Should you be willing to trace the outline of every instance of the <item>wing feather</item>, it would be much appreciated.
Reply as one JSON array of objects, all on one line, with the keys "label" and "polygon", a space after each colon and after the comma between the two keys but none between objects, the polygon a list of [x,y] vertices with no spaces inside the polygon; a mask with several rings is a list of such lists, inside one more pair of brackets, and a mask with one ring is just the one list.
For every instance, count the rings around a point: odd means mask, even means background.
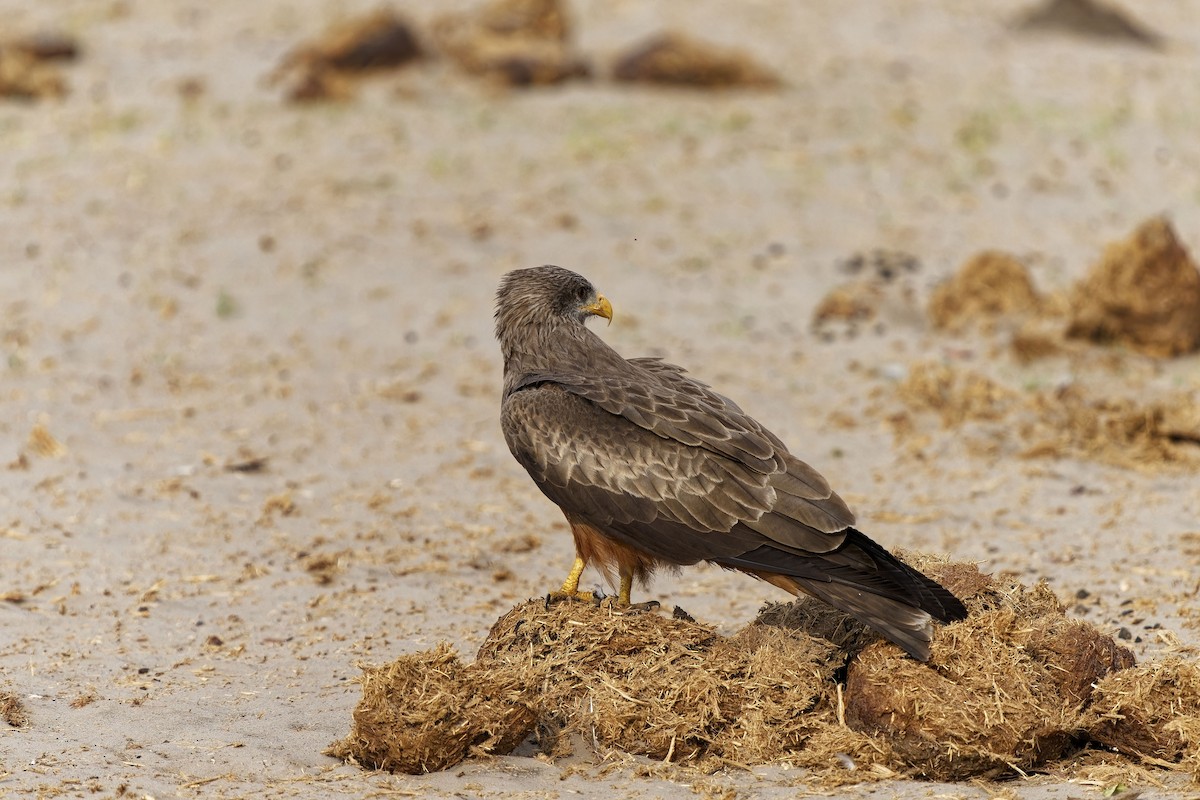
[{"label": "wing feather", "polygon": [[[525,464],[543,492],[568,512],[579,514],[603,530],[625,525],[632,544],[647,549],[647,541],[657,536],[656,522],[680,524],[697,537],[729,533],[739,522],[749,550],[767,541],[797,552],[830,552],[842,544],[841,532],[853,524],[853,514],[817,472],[789,454],[780,443],[770,451],[771,460],[738,458],[719,449],[720,442],[714,434],[719,427],[756,437],[755,449],[777,440],[738,409],[729,424],[710,422],[692,426],[675,437],[666,435],[659,416],[653,429],[641,423],[655,406],[646,391],[631,391],[620,407],[627,412],[619,415],[595,399],[608,397],[582,378],[561,382],[546,374],[523,382],[504,401],[502,416],[506,438],[519,461]],[[683,382],[679,395],[703,397],[708,390],[665,363],[655,362],[656,375]],[[711,410],[694,411],[723,421],[730,414]],[[705,399],[713,408],[720,400]],[[675,404],[676,413],[688,404]]]}]

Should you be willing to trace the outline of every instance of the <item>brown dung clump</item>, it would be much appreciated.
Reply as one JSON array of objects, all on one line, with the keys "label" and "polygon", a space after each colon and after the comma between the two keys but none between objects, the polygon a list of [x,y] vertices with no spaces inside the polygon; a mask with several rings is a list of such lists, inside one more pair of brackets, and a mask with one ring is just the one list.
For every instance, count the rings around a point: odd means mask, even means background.
[{"label": "brown dung clump", "polygon": [[[447,647],[404,657],[385,667],[366,669],[352,733],[328,752],[374,767],[415,772],[448,767],[472,752],[503,754],[522,743],[555,758],[587,746],[707,767],[730,763],[753,765],[783,760],[813,770],[815,779],[840,782],[897,774],[953,781],[1043,767],[1084,747],[1091,725],[1105,741],[1146,734],[1123,728],[1130,716],[1114,701],[1125,684],[1107,676],[1135,676],[1132,653],[1086,622],[1069,619],[1046,585],[1031,587],[981,574],[974,565],[914,557],[914,564],[961,597],[971,613],[968,619],[938,628],[930,663],[916,662],[852,619],[811,598],[765,606],[758,619],[730,638],[687,619],[584,603],[529,601],[498,619],[472,665],[462,665]],[[1180,726],[1167,710],[1152,710],[1137,723],[1161,738]],[[1200,710],[1200,679],[1187,700]],[[1194,755],[1195,745],[1185,732],[1182,746]],[[1158,748],[1154,757],[1169,760],[1174,752]]]},{"label": "brown dung clump", "polygon": [[951,279],[937,287],[929,301],[928,314],[934,326],[940,329],[958,330],[983,318],[992,318],[1035,311],[1039,306],[1039,298],[1027,269],[1023,263],[1013,256],[999,251],[984,251],[970,258]]},{"label": "brown dung clump", "polygon": [[771,88],[781,83],[778,76],[742,51],[725,49],[675,32],[663,32],[633,46],[616,60],[613,70],[613,79],[623,82],[642,82],[701,88],[721,88],[744,87]]},{"label": "brown dung clump", "polygon": [[401,657],[383,667],[365,667],[361,677],[362,697],[353,713],[353,725],[350,736],[331,745],[325,753],[375,769],[418,774],[445,769],[462,761],[471,752],[506,754],[518,745],[532,729],[536,716],[525,698],[528,686],[514,682],[515,675],[494,675],[477,664],[463,665],[447,644],[443,644],[432,650]]},{"label": "brown dung clump", "polygon": [[297,102],[344,98],[350,95],[350,76],[401,67],[422,57],[422,51],[414,30],[407,20],[393,10],[384,8],[358,18],[349,20],[332,28],[315,41],[300,46],[288,53],[270,78],[273,83],[291,76],[291,84],[287,92],[288,99]]},{"label": "brown dung clump", "polygon": [[971,422],[997,422],[1004,442],[1020,442],[1019,454],[1026,458],[1059,457],[1080,458],[1121,467],[1143,469],[1189,466],[1200,463],[1200,398],[1196,392],[1177,392],[1152,398],[1098,395],[1079,384],[1018,392],[977,372],[934,362],[916,362],[909,367],[909,375],[895,387],[897,396],[911,411],[938,413],[945,428],[956,428]]},{"label": "brown dung clump", "polygon": [[886,740],[895,756],[913,774],[938,780],[961,780],[977,776],[994,777],[1017,769],[1026,770],[1043,766],[1075,749],[1081,713],[1090,699],[1092,684],[1100,677],[1134,664],[1133,654],[1085,622],[1066,618],[1054,593],[1043,583],[1030,589],[1016,583],[981,582],[968,565],[929,565],[922,568],[960,595],[971,613],[966,621],[946,627],[933,642],[932,667],[898,656],[898,651],[881,643],[872,644],[850,662],[846,687],[846,721],[852,728]]},{"label": "brown dung clump", "polygon": [[10,726],[16,728],[25,727],[29,722],[29,715],[20,697],[13,693],[0,691],[0,719]]},{"label": "brown dung clump", "polygon": [[843,661],[832,646],[800,632],[759,625],[748,626],[732,638],[719,637],[712,628],[685,620],[571,603],[553,605],[550,609],[535,601],[519,607],[498,620],[477,657],[493,671],[520,674],[529,685],[538,687],[547,727],[564,736],[582,736],[603,746],[667,761],[713,756],[741,762],[759,762],[799,747],[826,719],[813,709],[827,708],[833,673]]},{"label": "brown dung clump", "polygon": [[587,62],[574,52],[570,43],[571,33],[568,14],[560,0],[493,0],[476,11],[443,15],[434,24],[433,33],[438,46],[460,67],[469,74],[486,78],[511,86],[556,84],[577,77],[586,77],[591,72]]},{"label": "brown dung clump", "polygon": [[1102,260],[1076,288],[1067,335],[1105,344],[1120,343],[1151,356],[1168,357],[1200,350],[1200,271],[1166,219],[1159,217],[1143,222],[1128,240],[1109,245]]},{"label": "brown dung clump", "polygon": [[67,84],[60,71],[54,67],[43,63],[43,59],[15,47],[0,44],[0,97],[31,100],[64,96],[67,92]]},{"label": "brown dung clump", "polygon": [[1200,781],[1200,665],[1178,659],[1172,659],[1160,663],[1148,664],[1114,673],[1101,680],[1095,688],[1092,705],[1085,717],[1085,725],[1095,740],[1122,753],[1150,761],[1180,762]]},{"label": "brown dung clump", "polygon": [[1016,28],[1026,31],[1058,32],[1085,37],[1127,42],[1154,48],[1161,46],[1162,37],[1119,9],[1094,0],[1046,0],[1042,4],[1026,12],[1016,20]]}]

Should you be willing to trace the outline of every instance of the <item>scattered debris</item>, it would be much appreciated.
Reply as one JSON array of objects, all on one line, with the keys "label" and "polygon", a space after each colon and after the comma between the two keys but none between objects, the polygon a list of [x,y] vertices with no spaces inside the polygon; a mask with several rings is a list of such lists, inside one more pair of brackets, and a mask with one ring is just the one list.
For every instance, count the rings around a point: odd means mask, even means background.
[{"label": "scattered debris", "polygon": [[1084,37],[1126,42],[1157,49],[1163,45],[1163,37],[1145,26],[1120,9],[1095,0],[1045,0],[1038,7],[1028,10],[1015,20],[1015,28],[1023,31],[1065,33]]},{"label": "scattered debris", "polygon": [[50,97],[61,97],[67,93],[66,82],[59,70],[46,62],[75,61],[80,51],[78,41],[70,35],[54,31],[44,31],[0,41],[0,96],[28,100]]},{"label": "scattered debris", "polygon": [[911,409],[919,411],[928,410],[939,414],[945,427],[957,426],[968,420],[995,420],[1004,417],[1020,401],[1017,393],[976,372],[956,369],[946,364],[931,362],[919,362],[910,368],[907,376],[897,387],[898,396]]},{"label": "scattered debris", "polygon": [[970,258],[953,277],[936,288],[928,304],[928,316],[935,327],[941,329],[960,330],[981,320],[1036,311],[1039,305],[1039,298],[1027,269],[1021,261],[1012,255],[997,251],[984,251]]},{"label": "scattered debris", "polygon": [[634,45],[617,58],[613,70],[613,79],[623,82],[642,82],[701,88],[727,88],[736,87],[769,88],[778,86],[781,82],[778,76],[742,51],[722,48],[675,32],[662,32]]},{"label": "scattered debris", "polygon": [[834,335],[832,328],[835,323],[841,328],[846,335],[854,335],[861,326],[871,322],[877,318],[879,305],[883,302],[884,297],[883,288],[873,281],[855,281],[837,286],[824,296],[814,310],[811,325],[812,330],[823,338],[828,339]]},{"label": "scattered debris", "polygon": [[1062,330],[1061,319],[1046,320],[1042,319],[1028,319],[1013,333],[1009,343],[1012,354],[1019,363],[1028,364],[1034,361],[1058,355],[1066,351]]},{"label": "scattered debris", "polygon": [[53,436],[45,426],[39,423],[34,425],[31,431],[26,445],[34,454],[46,458],[62,458],[67,452],[67,448]]},{"label": "scattered debris", "polygon": [[1076,385],[1032,394],[1028,405],[1034,416],[1018,425],[1019,436],[1027,445],[1022,455],[1029,457],[1046,457],[1077,456],[1121,467],[1148,468],[1169,465],[1194,465],[1200,462],[1200,395],[1180,394],[1156,400],[1121,397],[1092,397]]},{"label": "scattered debris", "polygon": [[412,27],[401,15],[390,9],[381,9],[365,16],[338,25],[314,42],[300,46],[287,54],[268,80],[273,84],[290,78],[287,99],[297,102],[347,98],[351,91],[350,76],[398,68],[417,60],[422,56],[422,50]]},{"label": "scattered debris", "polygon": [[303,567],[313,578],[318,585],[329,585],[345,568],[343,562],[345,551],[331,553],[324,553],[302,554],[301,563]]},{"label": "scattered debris", "polygon": [[552,84],[590,75],[590,66],[571,49],[569,18],[560,0],[493,0],[474,12],[444,15],[434,22],[434,38],[440,49],[467,73],[494,80],[509,86],[523,86]]},{"label": "scattered debris", "polygon": [[[840,781],[902,775],[948,780],[1005,775],[1038,766],[1070,770],[1070,762],[1053,762],[1080,752],[1092,738],[1119,736],[1127,717],[1113,701],[1147,667],[1134,667],[1133,653],[1086,622],[1070,619],[1045,583],[1031,587],[981,574],[973,565],[905,555],[966,602],[970,617],[938,629],[929,664],[914,661],[849,617],[811,598],[766,605],[756,620],[728,639],[686,618],[585,603],[529,601],[498,619],[473,663],[464,666],[447,646],[403,657],[384,667],[367,667],[351,734],[327,752],[375,768],[412,772],[449,768],[472,752],[505,754],[521,743],[553,758],[582,747],[617,750],[707,769],[730,763],[750,766],[780,759]],[[1156,678],[1154,705],[1129,700],[1149,710],[1135,724],[1152,726],[1160,740],[1176,729],[1167,708],[1200,709],[1200,672],[1167,691],[1173,672]],[[1180,753],[1160,746],[1154,764],[1166,764]]]},{"label": "scattered debris", "polygon": [[909,368],[907,377],[896,386],[897,397],[912,411],[938,413],[945,428],[955,428],[970,422],[984,421],[1001,423],[1003,440],[1020,442],[1022,457],[1076,457],[1123,467],[1146,468],[1200,464],[1200,396],[1195,392],[1181,392],[1152,399],[1124,397],[1116,394],[1095,395],[1077,383],[1022,393],[976,372],[940,363],[918,362]]},{"label": "scattered debris", "polygon": [[1200,271],[1166,219],[1158,216],[1142,223],[1128,240],[1109,245],[1102,259],[1075,289],[1067,335],[1103,344],[1124,344],[1150,356],[1171,357],[1200,350]]},{"label": "scattered debris", "polygon": [[256,474],[265,472],[269,463],[269,458],[265,456],[257,456],[247,453],[239,453],[240,460],[227,462],[224,466],[224,470],[228,472],[253,473]]},{"label": "scattered debris", "polygon": [[269,520],[275,514],[287,517],[297,513],[297,507],[290,491],[285,491],[279,494],[268,497],[264,503],[259,522],[261,524]]}]

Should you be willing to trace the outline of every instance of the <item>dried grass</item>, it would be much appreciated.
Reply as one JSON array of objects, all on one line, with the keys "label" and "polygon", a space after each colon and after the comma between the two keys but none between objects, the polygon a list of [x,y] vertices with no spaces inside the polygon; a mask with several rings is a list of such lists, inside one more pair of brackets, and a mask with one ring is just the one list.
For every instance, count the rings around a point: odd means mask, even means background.
[{"label": "dried grass", "polygon": [[522,741],[553,758],[583,747],[607,756],[620,753],[711,769],[783,761],[811,770],[808,781],[830,785],[906,775],[942,780],[994,777],[1035,769],[1060,771],[1135,770],[1134,764],[1082,755],[1092,739],[1141,759],[1145,766],[1174,766],[1194,770],[1200,762],[1200,670],[1182,662],[1134,668],[1132,653],[1087,623],[1067,618],[1056,596],[1043,584],[1031,587],[981,574],[974,565],[904,556],[964,599],[971,616],[938,630],[930,663],[918,663],[841,613],[810,599],[765,606],[758,619],[730,638],[686,619],[584,603],[529,601],[498,619],[473,664],[463,665],[446,646],[365,671],[352,734],[328,752],[372,767],[417,772],[448,767],[472,753],[508,753]]},{"label": "dried grass", "polygon": [[353,713],[353,725],[350,736],[331,745],[325,753],[372,768],[414,774],[442,770],[462,761],[470,753],[509,753],[532,730],[535,718],[531,707],[525,700],[527,686],[515,682],[515,676],[494,676],[474,665],[463,665],[448,645],[442,644],[432,650],[401,657],[383,667],[365,667],[361,677],[362,697]]},{"label": "dried grass", "polygon": [[0,719],[10,726],[16,728],[25,727],[29,722],[29,714],[19,696],[9,692],[0,692]]},{"label": "dried grass", "polygon": [[1178,763],[1190,772],[1195,780],[1200,780],[1200,665],[1174,658],[1162,662],[1143,665],[1109,675],[1096,686],[1092,705],[1085,716],[1085,724],[1095,740],[1122,753],[1153,762]]},{"label": "dried grass", "polygon": [[1155,400],[1137,400],[1121,397],[1091,397],[1077,386],[1034,394],[1027,402],[1033,416],[1019,424],[1019,434],[1025,445],[1022,455],[1029,457],[1060,456],[1067,455],[1085,458],[1116,466],[1147,469],[1161,466],[1195,464],[1200,460],[1200,402],[1191,394],[1178,394]]},{"label": "dried grass", "polygon": [[901,400],[911,409],[932,411],[939,414],[946,427],[959,425],[968,420],[999,420],[1018,404],[1019,396],[1014,390],[1008,389],[978,373],[956,369],[948,365],[934,362],[918,362],[910,368],[908,376],[899,385],[897,391]]},{"label": "dried grass", "polygon": [[897,386],[897,397],[912,411],[937,413],[946,428],[955,428],[971,422],[1002,422],[1006,441],[1015,433],[1023,458],[1075,457],[1127,468],[1150,469],[1200,464],[1200,401],[1194,392],[1180,392],[1154,399],[1093,395],[1079,385],[1020,393],[973,371],[933,362],[919,362],[911,366],[908,377]]}]

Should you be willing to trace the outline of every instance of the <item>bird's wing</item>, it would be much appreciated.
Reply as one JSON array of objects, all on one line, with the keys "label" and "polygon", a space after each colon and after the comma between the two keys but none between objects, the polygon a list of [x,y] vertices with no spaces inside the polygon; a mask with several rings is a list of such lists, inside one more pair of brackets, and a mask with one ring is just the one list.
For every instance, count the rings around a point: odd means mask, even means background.
[{"label": "bird's wing", "polygon": [[668,528],[672,536],[721,533],[727,536],[704,538],[723,552],[700,555],[708,560],[770,543],[800,552],[826,552],[838,547],[854,516],[818,473],[789,454],[779,440],[721,396],[681,375],[681,371],[666,364],[658,373],[682,382],[674,392],[653,376],[640,382],[623,375],[600,381],[577,375],[532,375],[517,383],[504,402],[502,417],[510,448],[546,494],[560,506],[609,531],[622,527],[635,545],[668,559],[651,545],[651,540]]}]

